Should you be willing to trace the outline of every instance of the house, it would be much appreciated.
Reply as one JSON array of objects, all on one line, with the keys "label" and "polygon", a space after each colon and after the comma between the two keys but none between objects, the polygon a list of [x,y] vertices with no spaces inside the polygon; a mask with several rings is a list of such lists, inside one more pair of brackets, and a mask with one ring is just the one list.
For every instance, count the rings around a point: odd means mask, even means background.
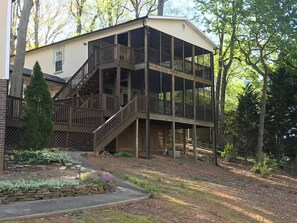
[{"label": "house", "polygon": [[133,152],[136,157],[140,155],[148,156],[152,153],[163,153],[168,151],[175,156],[186,151],[186,142],[187,130],[192,129],[194,141],[201,136],[206,140],[211,141],[211,133],[214,127],[213,116],[213,53],[216,45],[188,20],[183,18],[147,16],[121,24],[68,39],[26,52],[25,61],[25,67],[32,67],[37,59],[44,72],[63,78],[70,77],[68,81],[57,93],[54,97],[54,114],[55,130],[52,140],[52,146],[67,147],[76,147],[94,150],[97,154],[105,148],[111,152],[122,150]]}]

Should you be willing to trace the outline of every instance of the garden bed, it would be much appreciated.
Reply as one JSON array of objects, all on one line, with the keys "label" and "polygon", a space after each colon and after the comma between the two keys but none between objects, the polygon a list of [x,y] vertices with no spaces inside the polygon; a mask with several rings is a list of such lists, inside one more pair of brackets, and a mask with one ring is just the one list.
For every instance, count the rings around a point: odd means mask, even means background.
[{"label": "garden bed", "polygon": [[66,152],[43,150],[41,151],[20,151],[9,155],[10,160],[9,169],[5,174],[0,176],[0,203],[5,204],[11,202],[24,201],[43,200],[64,197],[70,197],[87,195],[114,192],[116,187],[113,177],[110,173],[103,171],[91,171],[82,167],[77,161],[72,160]]},{"label": "garden bed", "polygon": [[[115,185],[111,185],[105,186],[107,185],[89,184],[83,184],[77,181],[52,181],[52,184],[46,182],[43,184],[39,181],[40,185],[35,181],[24,181],[22,182],[16,182],[18,185],[23,184],[24,186],[16,190],[9,188],[2,190],[0,189],[0,203],[5,204],[12,202],[23,201],[44,200],[57,198],[64,197],[71,197],[88,195],[115,192]],[[12,187],[13,183],[9,183]],[[2,183],[1,182],[0,187],[1,187]]]}]

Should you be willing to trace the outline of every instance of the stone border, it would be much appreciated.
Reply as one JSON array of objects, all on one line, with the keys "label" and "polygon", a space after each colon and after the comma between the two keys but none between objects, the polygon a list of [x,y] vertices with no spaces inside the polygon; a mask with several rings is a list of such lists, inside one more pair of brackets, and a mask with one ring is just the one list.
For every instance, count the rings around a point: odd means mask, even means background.
[{"label": "stone border", "polygon": [[24,201],[45,200],[63,197],[72,197],[89,195],[116,192],[116,186],[108,185],[100,186],[96,184],[79,184],[70,186],[66,185],[60,188],[53,188],[47,187],[27,189],[20,189],[16,191],[8,190],[0,192],[0,203],[5,204],[12,202]]}]

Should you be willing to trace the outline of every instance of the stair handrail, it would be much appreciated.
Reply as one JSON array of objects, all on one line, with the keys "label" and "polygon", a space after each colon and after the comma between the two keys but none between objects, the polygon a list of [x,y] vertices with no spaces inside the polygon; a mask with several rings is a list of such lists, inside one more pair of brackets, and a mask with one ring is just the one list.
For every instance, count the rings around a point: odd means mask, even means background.
[{"label": "stair handrail", "polygon": [[141,97],[138,98],[136,95],[136,97],[132,99],[132,100],[116,113],[112,116],[104,123],[96,129],[93,133],[93,147],[94,149],[115,129],[119,127],[127,120],[133,115],[137,113],[138,111],[141,112],[146,112],[146,111],[145,107],[143,110],[143,106],[138,107],[137,102]]},{"label": "stair handrail", "polygon": [[[84,63],[76,72],[65,84],[56,94],[53,98],[53,100],[57,99],[57,98],[68,86],[68,91],[69,91],[67,96],[69,96],[71,92],[70,91],[71,83],[80,73],[84,68],[85,70],[86,65],[92,60],[90,59],[94,59],[94,66],[91,71],[87,72],[89,73],[93,71],[96,68],[97,64],[96,65],[97,60],[96,60],[95,56],[98,50],[100,50],[99,48],[92,53]],[[83,78],[82,79],[83,81]]]}]

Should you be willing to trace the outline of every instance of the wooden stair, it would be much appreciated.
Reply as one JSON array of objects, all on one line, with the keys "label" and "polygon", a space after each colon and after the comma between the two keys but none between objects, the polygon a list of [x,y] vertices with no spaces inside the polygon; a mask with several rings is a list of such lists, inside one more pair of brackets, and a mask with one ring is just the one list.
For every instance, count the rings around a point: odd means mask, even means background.
[{"label": "wooden stair", "polygon": [[78,70],[67,82],[57,93],[53,98],[55,100],[63,99],[73,97],[86,82],[98,71],[99,67],[99,65],[97,57],[98,51],[94,51],[81,67]]},{"label": "wooden stair", "polygon": [[142,96],[138,96],[133,99],[125,106],[111,117],[104,123],[93,132],[93,148],[95,153],[98,154],[103,151],[106,146],[116,137],[122,132],[138,118],[145,118],[146,112],[146,97]]}]

